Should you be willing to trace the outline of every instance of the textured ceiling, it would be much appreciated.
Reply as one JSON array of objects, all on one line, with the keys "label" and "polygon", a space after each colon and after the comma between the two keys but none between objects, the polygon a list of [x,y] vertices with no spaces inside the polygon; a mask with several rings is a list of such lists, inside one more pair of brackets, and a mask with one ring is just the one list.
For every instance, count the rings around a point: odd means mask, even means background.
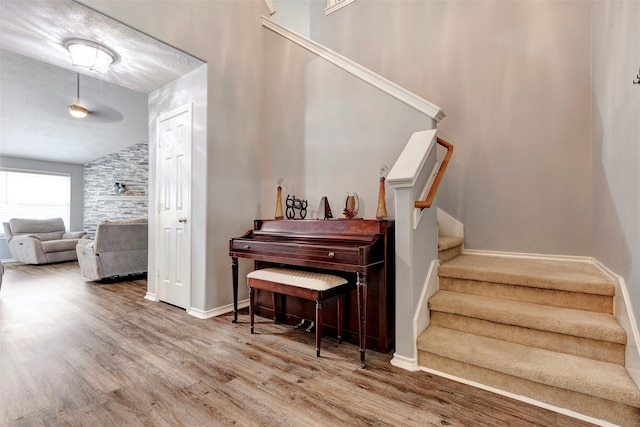
[{"label": "textured ceiling", "polygon": [[[148,94],[200,66],[203,62],[71,0],[0,0],[0,155],[4,156],[82,164],[147,139],[148,128],[147,99]],[[73,67],[63,42],[72,38],[83,38],[106,45],[118,54],[118,59],[104,75]],[[76,72],[80,72],[80,102],[93,113],[85,120],[72,119],[67,112],[67,107],[76,101]]]}]

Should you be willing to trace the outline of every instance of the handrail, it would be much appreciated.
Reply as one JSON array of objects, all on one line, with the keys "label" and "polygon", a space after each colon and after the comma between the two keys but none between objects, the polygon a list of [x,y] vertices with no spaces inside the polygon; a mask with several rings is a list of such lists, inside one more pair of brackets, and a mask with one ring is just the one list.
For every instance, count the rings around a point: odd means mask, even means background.
[{"label": "handrail", "polygon": [[440,183],[443,177],[450,159],[452,155],[453,151],[453,145],[442,139],[439,136],[437,139],[437,143],[447,149],[447,153],[445,155],[431,187],[425,200],[423,201],[415,201],[414,207],[420,209],[430,208],[437,192]]}]

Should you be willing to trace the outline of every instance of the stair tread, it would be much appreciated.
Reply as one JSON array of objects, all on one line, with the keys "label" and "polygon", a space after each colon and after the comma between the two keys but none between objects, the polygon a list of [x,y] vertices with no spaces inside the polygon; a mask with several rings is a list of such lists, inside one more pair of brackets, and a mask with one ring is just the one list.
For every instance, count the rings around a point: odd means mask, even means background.
[{"label": "stair tread", "polygon": [[429,310],[444,312],[486,320],[498,323],[586,338],[622,344],[626,344],[626,332],[612,315],[605,313],[550,306],[531,303],[507,300],[497,298],[440,290],[429,299]]},{"label": "stair tread", "polygon": [[582,262],[491,256],[463,254],[440,266],[438,272],[440,276],[444,277],[532,287],[537,288],[562,290],[601,295],[613,296],[615,292],[615,284],[605,276],[593,264]]},{"label": "stair tread", "polygon": [[589,395],[635,407],[640,409],[640,392],[624,367],[619,365],[542,349],[462,332],[433,325],[430,325],[417,339],[419,350],[457,361],[477,366],[534,382]]},{"label": "stair tread", "polygon": [[438,250],[443,251],[463,244],[464,240],[462,237],[452,236],[438,236]]}]

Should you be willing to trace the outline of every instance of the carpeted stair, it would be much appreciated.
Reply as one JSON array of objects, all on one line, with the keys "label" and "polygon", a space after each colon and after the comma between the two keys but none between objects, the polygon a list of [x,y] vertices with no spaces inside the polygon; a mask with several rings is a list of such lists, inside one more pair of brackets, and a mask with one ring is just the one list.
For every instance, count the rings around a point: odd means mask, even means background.
[{"label": "carpeted stair", "polygon": [[594,266],[588,263],[525,259],[475,255],[459,255],[439,267],[439,291],[429,300],[430,325],[418,338],[418,359],[421,366],[520,395],[623,426],[640,426],[640,392],[624,367],[626,333],[612,315],[615,286]]}]

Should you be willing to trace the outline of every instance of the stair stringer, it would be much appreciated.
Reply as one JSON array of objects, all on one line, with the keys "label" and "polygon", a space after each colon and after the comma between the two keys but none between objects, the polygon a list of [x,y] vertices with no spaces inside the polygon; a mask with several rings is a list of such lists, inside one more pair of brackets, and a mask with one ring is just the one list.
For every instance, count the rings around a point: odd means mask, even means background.
[{"label": "stair stringer", "polygon": [[615,283],[614,311],[613,315],[623,328],[627,335],[627,342],[625,352],[625,368],[639,389],[640,387],[640,334],[638,328],[638,324],[631,305],[628,290],[624,278],[614,273],[598,261],[593,259],[593,264],[598,268]]},{"label": "stair stringer", "polygon": [[441,208],[437,208],[438,232],[440,236],[444,236],[459,237],[464,239],[464,224],[460,222],[443,210]]},{"label": "stair stringer", "polygon": [[430,312],[428,308],[428,301],[439,289],[438,274],[439,260],[436,259],[431,262],[418,302],[416,311],[413,317],[413,341],[414,345],[413,352],[413,358],[408,358],[394,353],[394,355],[390,362],[394,366],[410,371],[416,371],[421,370],[418,364],[418,354],[417,341],[419,334],[429,326],[430,316]]}]

